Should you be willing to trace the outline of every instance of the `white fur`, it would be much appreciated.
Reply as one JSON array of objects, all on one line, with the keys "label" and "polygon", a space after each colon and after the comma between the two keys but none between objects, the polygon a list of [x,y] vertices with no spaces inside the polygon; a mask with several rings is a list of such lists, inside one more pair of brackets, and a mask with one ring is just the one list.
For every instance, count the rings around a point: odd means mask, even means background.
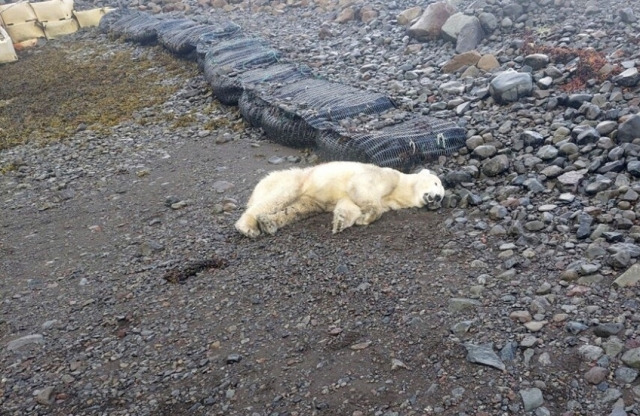
[{"label": "white fur", "polygon": [[273,234],[280,228],[288,224],[322,212],[333,212],[333,233],[337,233],[353,225],[367,225],[378,219],[386,211],[413,207],[438,206],[444,194],[444,189],[439,178],[426,169],[414,174],[405,174],[390,168],[382,168],[374,165],[354,162],[331,162],[303,169],[299,168],[272,172],[260,181],[255,188],[248,202],[246,210],[235,225],[236,229],[245,236],[255,238],[262,233]]}]

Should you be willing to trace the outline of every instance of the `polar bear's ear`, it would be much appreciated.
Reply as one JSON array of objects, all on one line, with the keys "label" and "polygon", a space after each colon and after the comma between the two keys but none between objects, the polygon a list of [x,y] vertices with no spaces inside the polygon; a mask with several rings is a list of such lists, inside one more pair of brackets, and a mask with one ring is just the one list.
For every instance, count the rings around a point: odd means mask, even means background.
[{"label": "polar bear's ear", "polygon": [[433,174],[429,169],[425,168],[424,168],[418,173],[421,174],[426,175]]}]

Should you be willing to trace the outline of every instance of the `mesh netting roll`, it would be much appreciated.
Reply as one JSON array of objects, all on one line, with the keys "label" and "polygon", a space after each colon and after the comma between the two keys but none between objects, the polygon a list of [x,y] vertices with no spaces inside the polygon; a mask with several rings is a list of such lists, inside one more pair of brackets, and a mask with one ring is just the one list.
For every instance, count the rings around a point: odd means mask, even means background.
[{"label": "mesh netting roll", "polygon": [[451,153],[465,145],[466,131],[454,123],[435,118],[416,115],[396,109],[392,100],[385,95],[315,78],[308,67],[292,63],[280,63],[280,52],[272,48],[265,39],[244,36],[240,27],[230,22],[203,24],[186,19],[171,18],[124,9],[119,9],[103,17],[98,28],[112,37],[120,37],[141,43],[153,43],[157,41],[175,54],[182,55],[195,53],[198,63],[217,98],[223,103],[233,105],[238,104],[243,118],[254,127],[261,127],[268,138],[279,144],[300,148],[315,148],[320,156],[329,160],[354,160],[408,171],[440,155]]},{"label": "mesh netting roll", "polygon": [[263,110],[261,125],[267,137],[274,141],[288,146],[301,147],[314,146],[318,130],[330,127],[334,123],[346,118],[356,116],[360,114],[376,114],[395,107],[394,103],[383,94],[367,91],[341,84],[318,79],[309,78],[286,85],[269,93],[262,91],[260,97],[270,105]]},{"label": "mesh netting roll", "polygon": [[132,18],[135,14],[139,14],[139,12],[134,12],[128,9],[119,8],[106,14],[100,19],[98,26],[98,30],[102,33],[106,33],[115,38],[119,37],[121,33],[116,33],[117,23],[123,19],[127,16]]},{"label": "mesh netting roll", "polygon": [[147,14],[126,9],[118,9],[118,10],[107,14],[102,18],[99,24],[99,29],[109,34],[110,37],[116,39],[124,36],[124,32],[130,22],[141,21],[148,21],[151,19],[156,22],[158,19]]},{"label": "mesh netting roll", "polygon": [[260,98],[260,96],[251,90],[245,90],[241,95],[238,101],[239,110],[243,118],[253,127],[260,128],[262,121],[262,115],[265,109],[268,108],[268,103]]},{"label": "mesh netting roll", "polygon": [[257,68],[242,72],[242,70],[235,70],[228,73],[224,71],[215,71],[217,75],[210,80],[214,93],[219,100],[225,104],[232,105],[238,105],[240,97],[245,88],[252,88],[258,85],[285,85],[311,76],[311,69],[304,65],[298,65],[291,63],[283,63],[281,64],[274,64],[264,67]]},{"label": "mesh netting roll", "polygon": [[[259,39],[238,39],[223,42],[209,50],[205,56],[204,65],[204,76],[211,86],[214,94],[223,104],[232,105],[237,105],[241,91],[229,89],[229,79],[249,70],[262,66],[267,66],[276,63],[280,57],[280,52],[267,46]],[[240,46],[229,48],[229,43]]]},{"label": "mesh netting roll", "polygon": [[204,67],[204,62],[206,54],[210,50],[221,43],[230,41],[237,37],[239,39],[247,39],[242,34],[241,27],[229,21],[229,28],[236,27],[236,30],[230,33],[207,33],[200,36],[196,45],[196,58],[198,65],[202,70]]},{"label": "mesh netting roll", "polygon": [[176,30],[170,30],[159,34],[159,42],[165,47],[172,52],[179,55],[186,55],[192,53],[195,49],[200,39],[203,35],[214,36],[220,39],[231,36],[239,30],[239,26],[231,22],[228,22],[217,25],[198,25]]},{"label": "mesh netting roll", "polygon": [[350,132],[340,127],[323,130],[319,133],[317,139],[317,151],[320,156],[328,160],[348,160],[375,164],[380,166],[393,168],[407,172],[420,165],[439,156],[452,153],[465,145],[466,133],[464,129],[451,122],[430,117],[417,116],[403,122],[376,130],[356,132]]},{"label": "mesh netting roll", "polygon": [[[193,21],[186,19],[160,19],[144,13],[140,13],[135,18],[124,18],[117,21],[114,25],[120,32],[122,37],[126,40],[136,42],[142,44],[152,44],[156,42],[159,33],[168,32],[176,30],[181,30],[196,25]],[[116,32],[113,28],[111,32]]]}]

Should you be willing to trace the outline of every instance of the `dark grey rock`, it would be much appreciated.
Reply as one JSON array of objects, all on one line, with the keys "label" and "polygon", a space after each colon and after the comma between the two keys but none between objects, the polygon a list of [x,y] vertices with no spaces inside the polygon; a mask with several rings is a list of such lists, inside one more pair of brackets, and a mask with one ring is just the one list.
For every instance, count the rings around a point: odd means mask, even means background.
[{"label": "dark grey rock", "polygon": [[544,137],[539,133],[535,131],[529,130],[525,130],[520,134],[520,138],[524,143],[525,146],[529,146],[536,147],[541,146],[544,142]]},{"label": "dark grey rock", "polygon": [[567,105],[574,108],[579,108],[584,104],[582,103],[588,102],[592,99],[592,95],[590,94],[580,93],[578,94],[573,94],[568,97],[568,100]]},{"label": "dark grey rock", "polygon": [[465,343],[464,345],[467,350],[467,354],[466,358],[469,362],[481,364],[493,367],[503,371],[507,368],[494,351],[492,343],[477,345],[469,343]]},{"label": "dark grey rock", "polygon": [[477,156],[481,159],[485,159],[494,156],[497,152],[497,150],[495,146],[491,145],[480,145],[475,148],[472,153],[476,156]]},{"label": "dark grey rock", "polygon": [[531,74],[509,70],[500,73],[490,82],[490,93],[496,102],[503,104],[516,101],[531,94],[533,90],[533,83]]},{"label": "dark grey rock", "polygon": [[535,53],[537,54],[532,54],[528,55],[524,58],[523,65],[526,65],[532,68],[533,72],[545,68],[549,64],[550,60],[549,56],[545,54]]},{"label": "dark grey rock", "polygon": [[607,337],[618,334],[624,327],[624,325],[620,323],[603,323],[595,326],[593,330],[595,335],[601,337]]},{"label": "dark grey rock", "polygon": [[493,177],[505,172],[509,167],[509,158],[505,155],[497,155],[492,158],[488,159],[483,162],[481,170],[484,175],[491,177]]},{"label": "dark grey rock", "polygon": [[569,321],[565,326],[565,330],[570,333],[576,335],[588,329],[588,326],[582,323],[574,321]]},{"label": "dark grey rock", "polygon": [[640,114],[635,114],[630,116],[623,122],[619,125],[618,129],[618,133],[617,137],[619,142],[623,143],[628,142],[632,142],[636,138],[640,138]]}]

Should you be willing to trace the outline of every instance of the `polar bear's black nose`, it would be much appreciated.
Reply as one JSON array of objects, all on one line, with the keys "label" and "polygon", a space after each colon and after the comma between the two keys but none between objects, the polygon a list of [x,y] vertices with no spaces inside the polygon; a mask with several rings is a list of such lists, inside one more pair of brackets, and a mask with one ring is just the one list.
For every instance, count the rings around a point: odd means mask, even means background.
[{"label": "polar bear's black nose", "polygon": [[442,195],[438,194],[424,194],[423,199],[424,199],[426,203],[432,203],[437,202],[435,203],[441,202],[442,198],[443,198]]}]

